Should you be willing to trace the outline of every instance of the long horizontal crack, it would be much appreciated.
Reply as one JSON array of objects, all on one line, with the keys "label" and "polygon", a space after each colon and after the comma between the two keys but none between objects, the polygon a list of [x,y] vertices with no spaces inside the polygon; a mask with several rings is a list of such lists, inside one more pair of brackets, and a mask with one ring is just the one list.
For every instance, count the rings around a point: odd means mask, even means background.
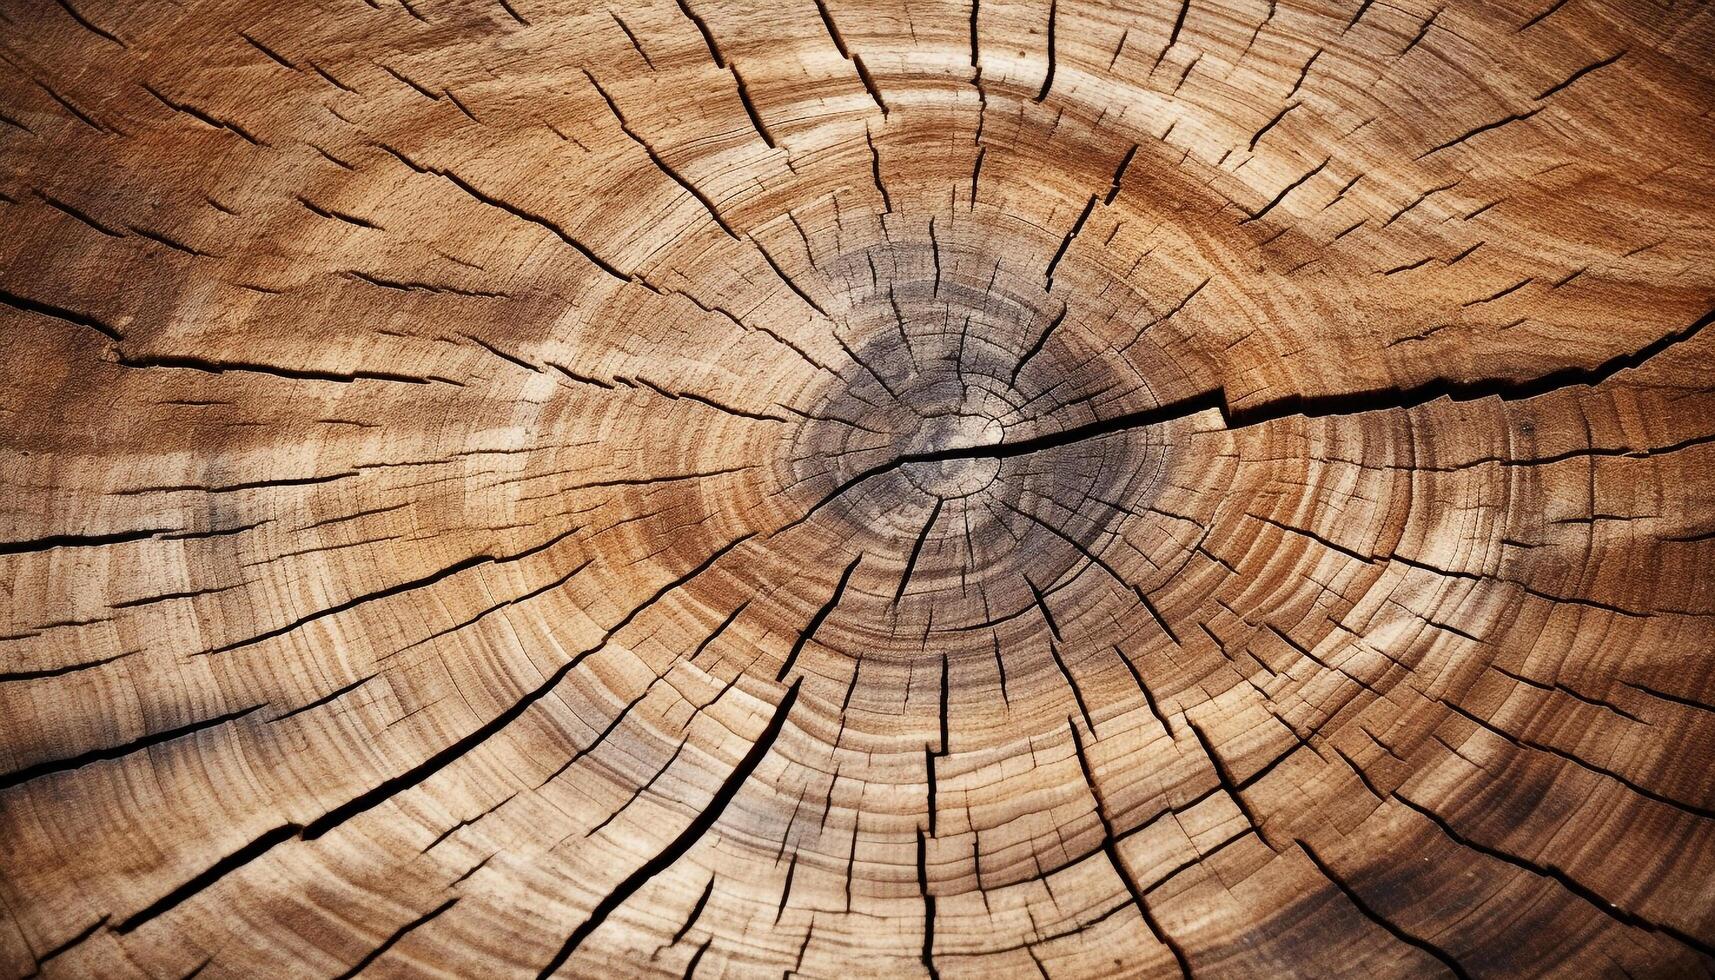
[{"label": "long horizontal crack", "polygon": [[1004,459],[1057,448],[1150,425],[1159,425],[1216,410],[1228,429],[1244,428],[1292,417],[1321,417],[1412,409],[1445,397],[1453,401],[1473,401],[1491,397],[1511,401],[1541,396],[1563,388],[1598,385],[1624,370],[1638,367],[1655,356],[1692,338],[1715,322],[1715,309],[1683,328],[1670,333],[1633,352],[1622,354],[1590,367],[1566,367],[1528,380],[1488,379],[1465,381],[1437,378],[1418,385],[1324,395],[1292,395],[1233,410],[1223,388],[1217,388],[1179,400],[1019,440],[972,444],[900,455],[862,471],[843,482],[810,509],[811,514],[860,483],[907,465],[966,459]]},{"label": "long horizontal crack", "polygon": [[202,652],[209,654],[221,654],[293,632],[310,623],[373,601],[431,586],[462,571],[488,564],[510,564],[544,551],[582,529],[574,527],[539,544],[510,555],[478,555],[467,558],[413,580],[388,586],[368,593],[360,594],[253,635],[226,643]]},{"label": "long horizontal crack", "polygon": [[352,383],[362,381],[379,381],[421,385],[440,383],[463,387],[463,383],[453,379],[434,375],[419,376],[400,372],[369,370],[338,371],[298,368],[253,362],[215,360],[199,356],[174,354],[152,355],[130,355],[121,350],[116,353],[116,362],[127,368],[144,369],[183,369],[218,375],[232,372],[262,374],[288,380]]},{"label": "long horizontal crack", "polygon": [[114,341],[122,340],[123,336],[119,329],[90,315],[6,291],[0,289],[0,304],[25,312],[34,313],[67,322],[96,331]]},{"label": "long horizontal crack", "polygon": [[182,726],[146,734],[127,743],[96,748],[70,757],[45,760],[0,775],[0,789],[6,789],[40,777],[72,770],[97,762],[114,760],[239,719],[261,708],[263,704],[256,704],[244,708],[203,719]]}]

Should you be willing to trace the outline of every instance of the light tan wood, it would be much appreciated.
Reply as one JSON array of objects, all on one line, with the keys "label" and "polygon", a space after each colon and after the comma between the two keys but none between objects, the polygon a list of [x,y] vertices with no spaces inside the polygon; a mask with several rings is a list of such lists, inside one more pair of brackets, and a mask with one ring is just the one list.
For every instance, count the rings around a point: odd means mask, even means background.
[{"label": "light tan wood", "polygon": [[0,945],[0,973],[74,976],[601,975],[855,976],[1700,975],[1715,965],[1715,170],[1715,9],[1635,0],[980,0],[661,0],[608,7],[529,0],[153,3],[47,0],[0,5]]}]

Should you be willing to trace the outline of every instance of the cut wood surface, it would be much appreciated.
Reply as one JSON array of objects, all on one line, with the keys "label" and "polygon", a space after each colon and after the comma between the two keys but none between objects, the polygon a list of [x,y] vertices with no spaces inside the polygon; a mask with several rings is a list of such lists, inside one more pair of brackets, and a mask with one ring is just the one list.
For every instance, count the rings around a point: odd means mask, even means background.
[{"label": "cut wood surface", "polygon": [[1704,975],[1715,966],[1715,6],[1694,0],[654,0],[605,6],[549,0],[10,0],[0,12],[0,974],[80,976],[851,976]]}]

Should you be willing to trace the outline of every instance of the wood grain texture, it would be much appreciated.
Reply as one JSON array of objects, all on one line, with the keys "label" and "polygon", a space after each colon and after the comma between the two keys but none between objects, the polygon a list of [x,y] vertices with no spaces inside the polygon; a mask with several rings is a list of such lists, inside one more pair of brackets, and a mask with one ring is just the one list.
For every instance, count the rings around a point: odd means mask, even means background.
[{"label": "wood grain texture", "polygon": [[1715,958],[1715,7],[1692,0],[804,0],[160,2],[12,0],[0,7],[0,974],[82,976],[844,976],[1705,975]]}]

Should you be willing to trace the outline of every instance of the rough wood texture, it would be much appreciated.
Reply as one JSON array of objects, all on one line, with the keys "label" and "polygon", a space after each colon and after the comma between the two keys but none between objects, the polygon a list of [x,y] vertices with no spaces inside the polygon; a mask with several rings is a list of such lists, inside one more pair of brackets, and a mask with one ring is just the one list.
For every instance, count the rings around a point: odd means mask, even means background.
[{"label": "rough wood texture", "polygon": [[656,0],[605,7],[538,0],[328,0],[324,3],[15,0],[0,7],[0,588],[0,973],[79,975],[852,975],[1701,974],[1715,965],[1715,170],[1715,7],[1623,0]]}]

